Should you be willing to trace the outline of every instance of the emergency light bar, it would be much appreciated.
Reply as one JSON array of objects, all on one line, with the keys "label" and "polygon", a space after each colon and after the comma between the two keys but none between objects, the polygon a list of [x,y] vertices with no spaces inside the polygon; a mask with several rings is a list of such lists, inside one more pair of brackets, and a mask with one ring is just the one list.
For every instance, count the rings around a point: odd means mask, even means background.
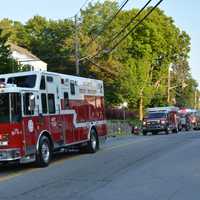
[{"label": "emergency light bar", "polygon": [[185,109],[180,109],[179,112],[180,113],[184,114],[189,113],[193,113],[197,112],[197,110],[188,108],[183,108]]}]

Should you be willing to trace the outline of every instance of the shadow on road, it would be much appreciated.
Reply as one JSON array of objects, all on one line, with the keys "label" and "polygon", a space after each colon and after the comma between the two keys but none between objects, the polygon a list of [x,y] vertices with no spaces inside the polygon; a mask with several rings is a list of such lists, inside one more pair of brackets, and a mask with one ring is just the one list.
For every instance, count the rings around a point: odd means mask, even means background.
[{"label": "shadow on road", "polygon": [[[28,171],[33,169],[37,169],[37,165],[34,163],[23,164],[15,163],[1,163],[0,166],[0,179],[3,176],[11,174],[18,173],[25,171]],[[86,154],[77,150],[71,150],[73,151],[61,152],[57,152],[54,154],[51,162],[50,165],[57,164],[55,163],[63,161],[67,159],[73,158],[82,154]]]}]

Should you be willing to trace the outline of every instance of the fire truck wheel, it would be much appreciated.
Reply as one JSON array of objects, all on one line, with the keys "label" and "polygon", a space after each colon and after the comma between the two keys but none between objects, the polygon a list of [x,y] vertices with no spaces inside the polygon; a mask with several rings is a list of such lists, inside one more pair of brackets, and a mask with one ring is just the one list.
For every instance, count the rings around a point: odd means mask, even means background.
[{"label": "fire truck wheel", "polygon": [[157,131],[153,131],[152,134],[153,135],[158,135],[158,132]]},{"label": "fire truck wheel", "polygon": [[147,134],[147,133],[148,132],[144,131],[142,132],[145,137]]},{"label": "fire truck wheel", "polygon": [[95,129],[92,128],[90,132],[90,139],[88,143],[88,147],[87,145],[88,149],[89,154],[90,153],[94,153],[98,150],[99,146],[99,143],[97,134],[95,130]]},{"label": "fire truck wheel", "polygon": [[179,131],[178,127],[177,129],[176,127],[173,131],[173,133],[178,133]]},{"label": "fire truck wheel", "polygon": [[168,126],[165,130],[165,134],[168,135],[170,132],[170,130]]},{"label": "fire truck wheel", "polygon": [[44,167],[48,166],[51,160],[52,153],[49,139],[47,138],[49,137],[43,136],[40,138],[39,145],[39,146],[36,158],[37,165],[40,167]]}]

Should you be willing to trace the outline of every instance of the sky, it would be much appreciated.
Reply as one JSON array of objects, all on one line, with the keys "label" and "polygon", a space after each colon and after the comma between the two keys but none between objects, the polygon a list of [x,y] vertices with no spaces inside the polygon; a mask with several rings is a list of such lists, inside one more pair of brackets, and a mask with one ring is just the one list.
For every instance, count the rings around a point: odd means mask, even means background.
[{"label": "sky", "polygon": [[[1,10],[0,15],[0,19],[7,18],[14,20],[20,21],[24,23],[29,19],[35,15],[39,15],[43,16],[47,18],[56,19],[62,19],[74,16],[84,4],[88,0],[26,0],[0,0]],[[191,48],[190,59],[189,59],[192,75],[198,82],[200,86],[200,77],[199,62],[200,54],[199,56],[200,46],[200,28],[199,24],[200,14],[199,7],[200,9],[200,1],[198,0],[182,1],[184,0],[164,0],[160,7],[160,8],[164,10],[167,15],[171,16],[175,20],[175,24],[190,35],[191,39]],[[127,9],[130,9],[134,7],[141,7],[148,0],[130,0],[127,6]],[[159,1],[153,0],[152,3]]]}]

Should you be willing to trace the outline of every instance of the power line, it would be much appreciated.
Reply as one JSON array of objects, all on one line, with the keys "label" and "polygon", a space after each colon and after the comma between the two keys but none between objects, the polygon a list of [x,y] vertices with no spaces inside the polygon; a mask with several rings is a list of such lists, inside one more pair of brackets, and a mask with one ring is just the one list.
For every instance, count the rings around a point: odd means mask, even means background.
[{"label": "power line", "polygon": [[[97,39],[105,30],[114,20],[118,15],[121,11],[126,5],[129,1],[130,0],[124,0],[117,12],[112,16],[111,17],[103,26],[103,27],[95,38],[94,38],[86,45],[87,47]],[[79,74],[79,62],[84,59],[81,59],[80,60],[79,55],[78,51],[79,53],[78,46],[79,46],[78,41],[76,36],[76,46],[75,44],[76,48],[76,73]],[[87,57],[85,57],[83,58],[88,60],[88,61],[102,69],[105,70],[106,68],[99,65],[88,59],[90,58]],[[80,8],[80,12],[82,8],[86,6],[89,1],[89,0],[86,0],[82,7]],[[77,17],[78,13],[77,12],[75,19],[76,25],[76,29],[77,29]],[[114,73],[108,70],[106,71],[108,71],[113,74]],[[77,30],[76,30],[76,34],[77,34]],[[92,1],[94,0],[91,0]]]},{"label": "power line", "polygon": [[145,9],[150,3],[152,0],[149,0],[137,13],[137,14],[133,16],[129,22],[117,33],[112,38],[106,42],[106,46],[104,44],[104,48],[103,46],[93,57],[92,55],[92,58],[97,56],[100,52],[105,50],[106,47],[107,46],[115,40],[123,33],[124,33],[124,32],[135,20]]},{"label": "power line", "polygon": [[126,29],[132,24],[135,20],[145,9],[150,3],[152,0],[149,0],[137,13],[134,17],[132,17],[130,21],[128,22],[130,23],[125,24],[127,25],[123,27],[120,32],[119,32],[110,40],[107,42],[109,43],[113,41],[119,37],[124,31]]},{"label": "power line", "polygon": [[104,33],[106,28],[109,27],[109,26],[114,20],[126,5],[129,1],[130,0],[125,0],[121,5],[120,7],[114,15],[112,16],[111,17],[103,26],[102,28],[94,38],[93,38],[85,45],[83,46],[87,46],[87,47],[93,43],[102,33]]},{"label": "power line", "polygon": [[93,61],[88,58],[86,58],[86,60],[94,65],[99,68],[113,75],[117,75],[117,73],[105,67],[100,65]]},{"label": "power line", "polygon": [[[107,53],[111,53],[115,48],[118,48],[116,47],[122,43],[120,42],[123,42],[128,36],[129,35],[145,20],[163,1],[164,0],[161,0],[152,8],[151,9],[141,20],[138,21],[138,22],[129,32],[114,45]],[[87,57],[85,58],[96,66],[102,68],[102,66],[97,65],[96,62],[90,60],[95,57],[96,57],[96,55],[91,57]],[[112,72],[114,71],[108,70],[109,73],[114,74],[116,74]],[[142,10],[144,8],[143,6]],[[150,3],[149,0],[148,2]],[[148,5],[147,3],[146,5]]]},{"label": "power line", "polygon": [[151,9],[140,21],[139,19],[139,21],[128,33],[115,44],[109,51],[110,54],[117,46],[121,44],[121,42],[123,42],[128,36],[129,35],[144,21],[159,5],[164,1],[162,0],[161,0],[152,8]]}]

